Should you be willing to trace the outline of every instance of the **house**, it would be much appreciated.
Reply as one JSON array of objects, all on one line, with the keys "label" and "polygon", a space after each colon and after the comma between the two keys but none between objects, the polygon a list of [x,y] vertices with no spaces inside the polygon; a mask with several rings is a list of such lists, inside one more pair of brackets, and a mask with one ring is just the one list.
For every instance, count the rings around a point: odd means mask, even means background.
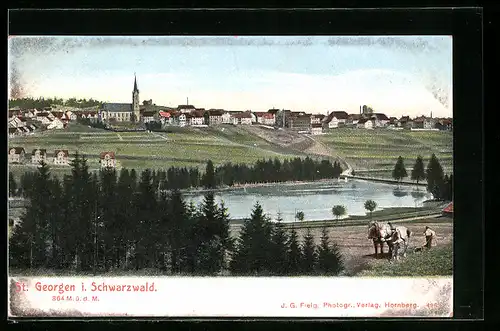
[{"label": "house", "polygon": [[46,149],[34,149],[32,152],[31,160],[32,164],[38,165],[41,162],[47,162],[46,154]]},{"label": "house", "polygon": [[26,126],[26,121],[24,121],[19,117],[15,116],[9,120],[9,127],[19,128],[25,126]]},{"label": "house", "polygon": [[247,112],[242,112],[233,114],[232,116],[233,120],[233,124],[238,125],[236,124],[247,125],[251,125],[252,123],[252,116],[251,112],[245,111]]},{"label": "house", "polygon": [[410,129],[411,128],[415,125],[413,120],[411,120],[409,116],[402,116],[398,121],[397,126],[400,127],[406,128]]},{"label": "house", "polygon": [[68,150],[55,150],[54,154],[54,158],[53,163],[57,165],[69,165],[69,154]]},{"label": "house", "polygon": [[440,119],[436,121],[434,128],[435,128],[442,131],[451,131],[452,129],[452,123],[451,119],[446,118],[444,119]]},{"label": "house", "polygon": [[174,119],[175,117],[170,113],[172,112],[164,111],[160,111],[158,115],[159,115],[160,122],[163,124],[171,125],[174,123]]},{"label": "house", "polygon": [[223,119],[224,111],[221,109],[212,109],[208,110],[208,115],[209,123],[205,123],[211,125],[215,125],[223,123]]},{"label": "house", "polygon": [[373,113],[371,117],[371,118],[373,121],[374,127],[384,127],[388,125],[389,121],[389,119],[385,114],[381,113]]},{"label": "house", "polygon": [[196,110],[196,108],[192,105],[178,105],[177,110],[182,113],[185,114],[191,113],[191,112]]},{"label": "house", "polygon": [[189,119],[187,118],[192,116],[189,114],[182,113],[178,115],[177,120],[179,126],[182,127],[186,126],[188,120]]},{"label": "house", "polygon": [[255,115],[255,122],[253,116],[252,119],[253,123],[257,123],[262,124],[263,120],[263,116],[266,114],[269,114],[266,112],[254,112],[251,114]]},{"label": "house", "polygon": [[359,120],[357,124],[357,128],[364,129],[373,129],[373,120],[369,119],[367,119],[363,118]]},{"label": "house", "polygon": [[311,115],[309,114],[302,113],[300,114],[293,114],[290,118],[289,122],[290,128],[291,130],[300,131],[305,131],[310,132],[311,126]]},{"label": "house", "polygon": [[205,118],[203,112],[199,110],[197,110],[192,112],[191,112],[189,120],[189,125],[194,126],[200,125],[204,125],[205,123]]},{"label": "house", "polygon": [[73,112],[68,110],[68,111],[65,112],[66,117],[71,121],[73,121],[77,120],[77,114]]},{"label": "house", "polygon": [[11,163],[22,163],[24,160],[25,155],[25,151],[24,148],[20,147],[14,147],[9,149],[9,153],[8,162]]},{"label": "house", "polygon": [[323,126],[322,123],[313,123],[315,124],[311,124],[311,134],[313,135],[317,135],[322,134],[323,130]]},{"label": "house", "polygon": [[37,116],[37,120],[41,122],[42,125],[48,125],[52,123],[52,118],[51,120],[47,113],[43,113],[38,115]]},{"label": "house", "polygon": [[221,117],[222,124],[232,124],[232,116],[230,112],[224,112]]},{"label": "house", "polygon": [[360,114],[349,114],[346,121],[346,125],[352,125],[356,126],[361,118],[362,118],[362,115]]},{"label": "house", "polygon": [[442,214],[443,216],[452,217],[453,215],[453,202],[451,202],[442,210]]},{"label": "house", "polygon": [[321,114],[315,114],[311,116],[311,125],[314,124],[321,124],[325,117],[325,115]]},{"label": "house", "polygon": [[54,118],[51,123],[47,126],[47,129],[63,129],[65,126],[63,122],[58,118]]},{"label": "house", "polygon": [[275,124],[275,115],[271,113],[264,113],[261,118],[261,122],[260,123],[264,125],[268,125],[271,126]]},{"label": "house", "polygon": [[28,118],[32,118],[35,117],[35,113],[31,110],[27,110],[24,112],[24,116]]},{"label": "house", "polygon": [[116,160],[115,153],[113,152],[101,152],[100,155],[100,160],[101,168],[115,168],[116,166]]},{"label": "house", "polygon": [[155,111],[144,111],[142,114],[142,119],[143,123],[147,123],[155,121],[155,117],[156,113]]},{"label": "house", "polygon": [[337,128],[342,125],[346,124],[348,118],[348,114],[344,111],[332,111],[334,112],[330,113],[324,118],[323,123],[324,124],[326,128]]}]

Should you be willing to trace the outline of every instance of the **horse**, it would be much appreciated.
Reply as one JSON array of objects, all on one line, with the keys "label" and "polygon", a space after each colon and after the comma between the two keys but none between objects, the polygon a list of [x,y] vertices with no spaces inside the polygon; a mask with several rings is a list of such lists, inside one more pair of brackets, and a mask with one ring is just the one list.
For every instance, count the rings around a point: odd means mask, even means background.
[{"label": "horse", "polygon": [[[381,224],[375,221],[369,223],[368,230],[368,239],[372,239],[375,251],[375,255],[377,258],[378,254],[378,246],[380,246],[380,252],[383,256],[384,241],[385,243],[386,241],[381,240],[382,237],[386,235],[387,231],[385,228],[389,225],[383,223]],[[388,246],[390,255],[392,252],[391,242],[387,242]]]},{"label": "horse", "polygon": [[[403,226],[396,226],[394,230],[386,223],[380,223],[375,221],[369,222],[368,231],[368,239],[372,239],[374,244],[375,252],[375,256],[379,255],[378,254],[377,245],[380,245],[381,249],[381,253],[383,254],[383,244],[386,243],[389,248],[389,254],[391,258],[397,258],[399,250],[401,244],[404,244],[403,256],[406,256],[406,251],[408,247],[410,237],[412,233],[410,230]],[[396,248],[396,251],[393,249]]]},{"label": "horse", "polygon": [[391,236],[388,241],[390,241],[392,246],[392,250],[391,259],[394,260],[399,260],[400,256],[399,251],[403,245],[403,257],[406,257],[406,253],[411,235],[412,234],[410,230],[403,226],[397,226],[394,232],[392,232]]}]

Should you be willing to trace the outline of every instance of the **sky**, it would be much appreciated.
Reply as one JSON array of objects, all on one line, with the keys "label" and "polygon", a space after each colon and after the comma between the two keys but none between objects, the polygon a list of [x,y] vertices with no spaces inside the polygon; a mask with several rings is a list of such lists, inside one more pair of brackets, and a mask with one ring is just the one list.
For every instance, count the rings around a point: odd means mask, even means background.
[{"label": "sky", "polygon": [[187,102],[199,108],[222,108],[228,110],[266,111],[271,108],[288,109],[313,113],[324,113],[343,110],[349,113],[359,113],[360,105],[369,105],[377,112],[384,112],[387,116],[418,115],[452,117],[452,36],[362,36],[222,36],[218,37],[196,36],[157,37],[93,36],[10,36],[9,41],[9,98],[26,97],[91,98],[106,102],[120,102],[131,103],[134,75],[136,74],[141,101],[152,99],[154,104],[174,107]]}]

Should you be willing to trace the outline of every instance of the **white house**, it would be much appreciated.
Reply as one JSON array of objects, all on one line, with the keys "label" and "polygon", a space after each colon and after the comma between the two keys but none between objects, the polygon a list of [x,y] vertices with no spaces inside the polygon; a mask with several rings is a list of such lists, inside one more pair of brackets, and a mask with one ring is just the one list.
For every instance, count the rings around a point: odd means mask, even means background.
[{"label": "white house", "polygon": [[252,123],[252,115],[249,111],[245,112],[233,114],[233,119],[237,120],[234,122],[233,122],[234,124],[251,125]]},{"label": "white house", "polygon": [[177,119],[178,119],[179,126],[182,127],[186,126],[187,122],[187,115],[183,113],[184,114],[180,114]]},{"label": "white house", "polygon": [[56,150],[54,154],[54,158],[53,163],[57,165],[69,165],[69,154],[68,150]]},{"label": "white house", "polygon": [[366,129],[373,129],[373,120],[369,119],[360,119],[357,124],[357,128]]},{"label": "white house", "polygon": [[200,111],[194,111],[196,112],[192,112],[190,117],[189,120],[189,125],[195,125],[193,126],[200,125],[206,124],[205,123],[205,119],[204,114]]},{"label": "white house", "polygon": [[231,114],[229,112],[225,112],[221,117],[222,117],[222,123],[225,124],[231,124],[233,123]]},{"label": "white house", "polygon": [[9,155],[8,159],[9,163],[20,163],[23,161],[24,161],[25,152],[24,148],[20,147],[14,147],[9,149]]},{"label": "white house", "polygon": [[321,123],[313,123],[315,124],[311,124],[311,134],[313,135],[317,135],[322,134],[323,130],[323,127]]},{"label": "white house", "polygon": [[68,110],[68,111],[65,112],[66,117],[70,120],[73,121],[77,120],[77,114]]},{"label": "white house", "polygon": [[263,114],[261,118],[261,123],[265,125],[269,125],[271,126],[275,124],[275,115],[271,113],[267,113],[267,112]]},{"label": "white house", "polygon": [[54,118],[51,123],[47,126],[47,129],[63,129],[64,127],[64,122],[57,118]]},{"label": "white house", "polygon": [[143,123],[147,123],[155,121],[155,117],[154,119],[155,112],[153,111],[144,111],[142,114],[142,121]]},{"label": "white house", "polygon": [[371,118],[372,118],[373,121],[374,127],[385,127],[389,124],[390,120],[385,114],[381,113],[374,113]]},{"label": "white house", "polygon": [[113,152],[103,152],[101,153],[100,154],[100,160],[101,168],[115,168],[116,166],[116,160],[115,153]]},{"label": "white house", "polygon": [[338,128],[340,124],[346,124],[348,118],[348,114],[344,111],[334,111],[324,118],[323,121],[327,128]]},{"label": "white house", "polygon": [[223,119],[224,111],[219,109],[210,109],[209,111],[208,109],[209,117],[209,123],[207,123],[205,124],[215,125],[223,123]]}]

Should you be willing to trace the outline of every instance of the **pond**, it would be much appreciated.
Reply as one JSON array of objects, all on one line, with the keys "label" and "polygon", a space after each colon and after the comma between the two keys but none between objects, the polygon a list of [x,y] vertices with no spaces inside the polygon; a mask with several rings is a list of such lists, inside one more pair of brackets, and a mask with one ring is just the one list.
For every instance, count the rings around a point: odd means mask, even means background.
[{"label": "pond", "polygon": [[[283,183],[265,186],[240,188],[216,192],[216,200],[219,204],[223,200],[232,219],[240,219],[250,217],[252,209],[256,202],[260,203],[264,211],[271,219],[275,219],[279,211],[285,222],[293,222],[297,211],[303,211],[305,215],[305,220],[325,220],[334,218],[331,211],[333,205],[345,205],[348,215],[365,215],[364,202],[370,199],[377,203],[377,210],[392,207],[421,207],[424,201],[432,198],[431,194],[427,193],[425,187],[412,185],[397,185],[357,180],[341,181],[333,180],[328,181],[305,183]],[[203,202],[203,194],[197,193],[186,193],[184,198],[197,204]]]}]

